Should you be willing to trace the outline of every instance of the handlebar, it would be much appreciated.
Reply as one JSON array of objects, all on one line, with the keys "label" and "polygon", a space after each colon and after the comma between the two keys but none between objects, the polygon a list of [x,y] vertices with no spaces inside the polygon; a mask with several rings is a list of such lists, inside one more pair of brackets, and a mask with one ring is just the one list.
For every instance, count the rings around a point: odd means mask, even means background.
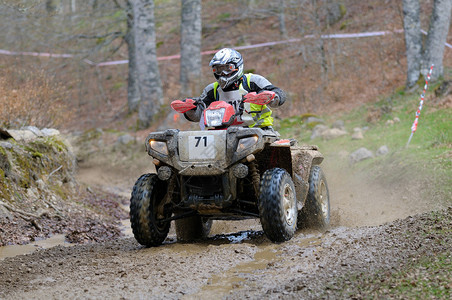
[{"label": "handlebar", "polygon": [[[271,91],[262,91],[258,94],[255,92],[250,92],[243,96],[242,101],[246,103],[250,103],[260,105],[265,105],[271,102],[276,96],[275,92]],[[201,106],[203,110],[206,109],[206,104],[202,101],[188,98],[184,100],[175,100],[171,102],[171,107],[176,111],[180,113],[184,113],[190,110],[194,109],[198,106]]]}]

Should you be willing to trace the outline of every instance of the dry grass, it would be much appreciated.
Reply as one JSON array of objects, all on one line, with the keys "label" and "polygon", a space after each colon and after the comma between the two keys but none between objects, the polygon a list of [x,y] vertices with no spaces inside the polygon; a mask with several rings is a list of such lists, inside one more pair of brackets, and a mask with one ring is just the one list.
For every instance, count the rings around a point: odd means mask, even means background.
[{"label": "dry grass", "polygon": [[[374,102],[386,97],[405,85],[406,69],[404,34],[398,33],[381,37],[327,40],[306,39],[299,43],[291,43],[268,47],[242,50],[245,61],[245,70],[265,76],[274,84],[288,92],[290,99],[281,109],[274,110],[278,117],[291,117],[307,113],[339,115],[366,103]],[[127,111],[127,84],[128,70],[126,64],[95,68],[75,59],[66,60],[30,58],[22,61],[22,65],[53,69],[56,77],[67,86],[71,93],[66,104],[74,109],[74,122],[65,122],[65,127],[77,130],[97,127],[133,131],[136,127],[136,114]],[[239,1],[231,0],[223,3],[206,1],[203,5],[203,25],[202,50],[208,50],[283,40],[279,28],[278,17],[275,13],[275,1]],[[402,28],[401,2],[374,0],[366,1],[344,0],[345,14],[336,24],[325,25],[325,1],[317,1],[317,9],[311,1],[287,1],[286,20],[288,38],[300,38],[310,34],[351,33],[386,30],[390,31]],[[160,1],[156,6],[156,40],[158,44],[157,55],[162,56],[180,53],[180,0]],[[179,72],[179,59],[159,61],[159,67],[164,96],[163,116],[167,112],[169,103],[174,99],[199,96],[203,87],[215,80],[208,65],[212,55],[202,55],[202,71],[196,79],[201,87],[191,95],[180,93]],[[106,51],[100,51],[88,58],[94,61],[102,61],[127,59],[127,47],[123,45],[114,55]],[[427,30],[433,0],[422,2],[422,27]],[[452,64],[452,51],[446,48],[443,65],[450,68]],[[78,47],[85,49],[87,45],[80,41]],[[447,73],[444,78],[451,79],[452,73]],[[149,130],[154,130],[160,124],[154,124]],[[18,88],[8,88],[8,93],[14,89],[21,92]],[[9,77],[0,74],[2,81]],[[70,51],[61,49],[61,53]],[[451,30],[448,41],[452,38]],[[0,95],[5,93],[2,88]]]},{"label": "dry grass", "polygon": [[36,126],[40,128],[49,127],[57,127],[61,125],[70,118],[71,114],[66,103],[66,94],[64,89],[61,85],[57,83],[54,77],[49,75],[41,69],[18,69],[17,66],[4,67],[0,75],[0,126],[11,128],[19,128],[23,126],[30,125]]}]

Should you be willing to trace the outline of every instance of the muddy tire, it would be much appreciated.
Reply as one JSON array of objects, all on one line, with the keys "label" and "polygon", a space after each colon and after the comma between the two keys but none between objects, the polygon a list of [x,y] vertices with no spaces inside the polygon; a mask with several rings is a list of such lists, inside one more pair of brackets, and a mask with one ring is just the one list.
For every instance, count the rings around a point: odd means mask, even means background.
[{"label": "muddy tire", "polygon": [[134,185],[130,202],[130,218],[132,230],[136,240],[141,244],[148,247],[161,245],[167,236],[170,228],[170,222],[159,222],[159,219],[167,218],[171,216],[171,212],[164,212],[164,216],[158,216],[157,207],[161,200],[162,201],[167,191],[166,183],[159,180],[156,174],[145,174],[140,177]]},{"label": "muddy tire", "polygon": [[324,174],[322,170],[319,166],[313,166],[311,170],[309,181],[309,189],[306,201],[299,215],[299,228],[310,228],[319,230],[323,230],[327,229],[330,223],[330,206],[328,185]]},{"label": "muddy tire", "polygon": [[259,213],[262,226],[265,234],[273,242],[283,242],[291,239],[296,231],[297,219],[297,214],[296,195],[293,181],[289,174],[283,169],[279,168],[276,168],[265,171],[262,177],[260,187],[259,206]]},{"label": "muddy tire", "polygon": [[188,218],[180,219],[175,221],[175,226],[177,238],[178,241],[183,241],[185,242],[197,240],[205,238],[209,235],[212,224],[212,220],[205,219],[201,217],[196,215],[197,216],[186,217]]}]

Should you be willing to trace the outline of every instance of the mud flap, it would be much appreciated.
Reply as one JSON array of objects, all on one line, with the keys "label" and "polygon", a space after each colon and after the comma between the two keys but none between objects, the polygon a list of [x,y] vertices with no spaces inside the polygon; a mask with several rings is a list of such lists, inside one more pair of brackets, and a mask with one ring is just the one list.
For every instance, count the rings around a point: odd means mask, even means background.
[{"label": "mud flap", "polygon": [[291,147],[292,165],[292,177],[294,182],[297,198],[297,209],[301,210],[305,203],[309,188],[309,177],[312,166],[318,165],[322,162],[324,158],[322,154],[317,150],[317,146],[297,146]]}]

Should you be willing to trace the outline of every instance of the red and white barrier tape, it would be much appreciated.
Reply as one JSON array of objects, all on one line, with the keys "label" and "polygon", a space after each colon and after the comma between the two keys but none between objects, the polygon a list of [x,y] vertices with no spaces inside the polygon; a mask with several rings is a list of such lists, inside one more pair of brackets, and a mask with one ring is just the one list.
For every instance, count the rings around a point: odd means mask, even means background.
[{"label": "red and white barrier tape", "polygon": [[[357,33],[337,34],[321,35],[320,38],[325,39],[334,39],[357,38],[371,37],[382,36],[397,33],[401,33],[404,31],[399,29],[400,30],[388,31],[381,31]],[[262,43],[251,45],[234,47],[234,49],[240,50],[271,46],[281,44],[293,43],[300,42],[304,39],[312,39],[317,37],[314,35],[307,35],[302,38],[290,39],[286,40]],[[73,58],[77,55],[67,54],[59,54],[36,52],[17,52],[0,49],[0,54],[9,55],[21,55],[36,56],[54,58]],[[98,66],[109,66],[114,65],[127,64],[129,60],[121,60],[96,63],[86,59],[82,60],[89,65]],[[157,60],[165,60],[180,59],[180,54],[175,55],[158,57]],[[212,54],[217,52],[219,50],[210,50],[201,52],[202,55]],[[452,49],[452,44],[445,43],[445,46]],[[421,33],[427,34],[423,29]]]},{"label": "red and white barrier tape", "polygon": [[[445,45],[447,47],[452,49],[452,45],[446,42]],[[421,30],[421,34],[422,33],[425,35],[429,34],[424,30]]]},{"label": "red and white barrier tape", "polygon": [[432,64],[430,68],[429,72],[427,76],[423,91],[421,95],[421,98],[418,109],[416,112],[416,114],[415,119],[411,128],[411,134],[409,138],[406,146],[408,147],[409,144],[414,134],[417,129],[419,117],[421,113],[421,111],[423,107],[424,99],[426,91],[428,88],[428,82],[430,79],[433,69],[434,65]]}]

